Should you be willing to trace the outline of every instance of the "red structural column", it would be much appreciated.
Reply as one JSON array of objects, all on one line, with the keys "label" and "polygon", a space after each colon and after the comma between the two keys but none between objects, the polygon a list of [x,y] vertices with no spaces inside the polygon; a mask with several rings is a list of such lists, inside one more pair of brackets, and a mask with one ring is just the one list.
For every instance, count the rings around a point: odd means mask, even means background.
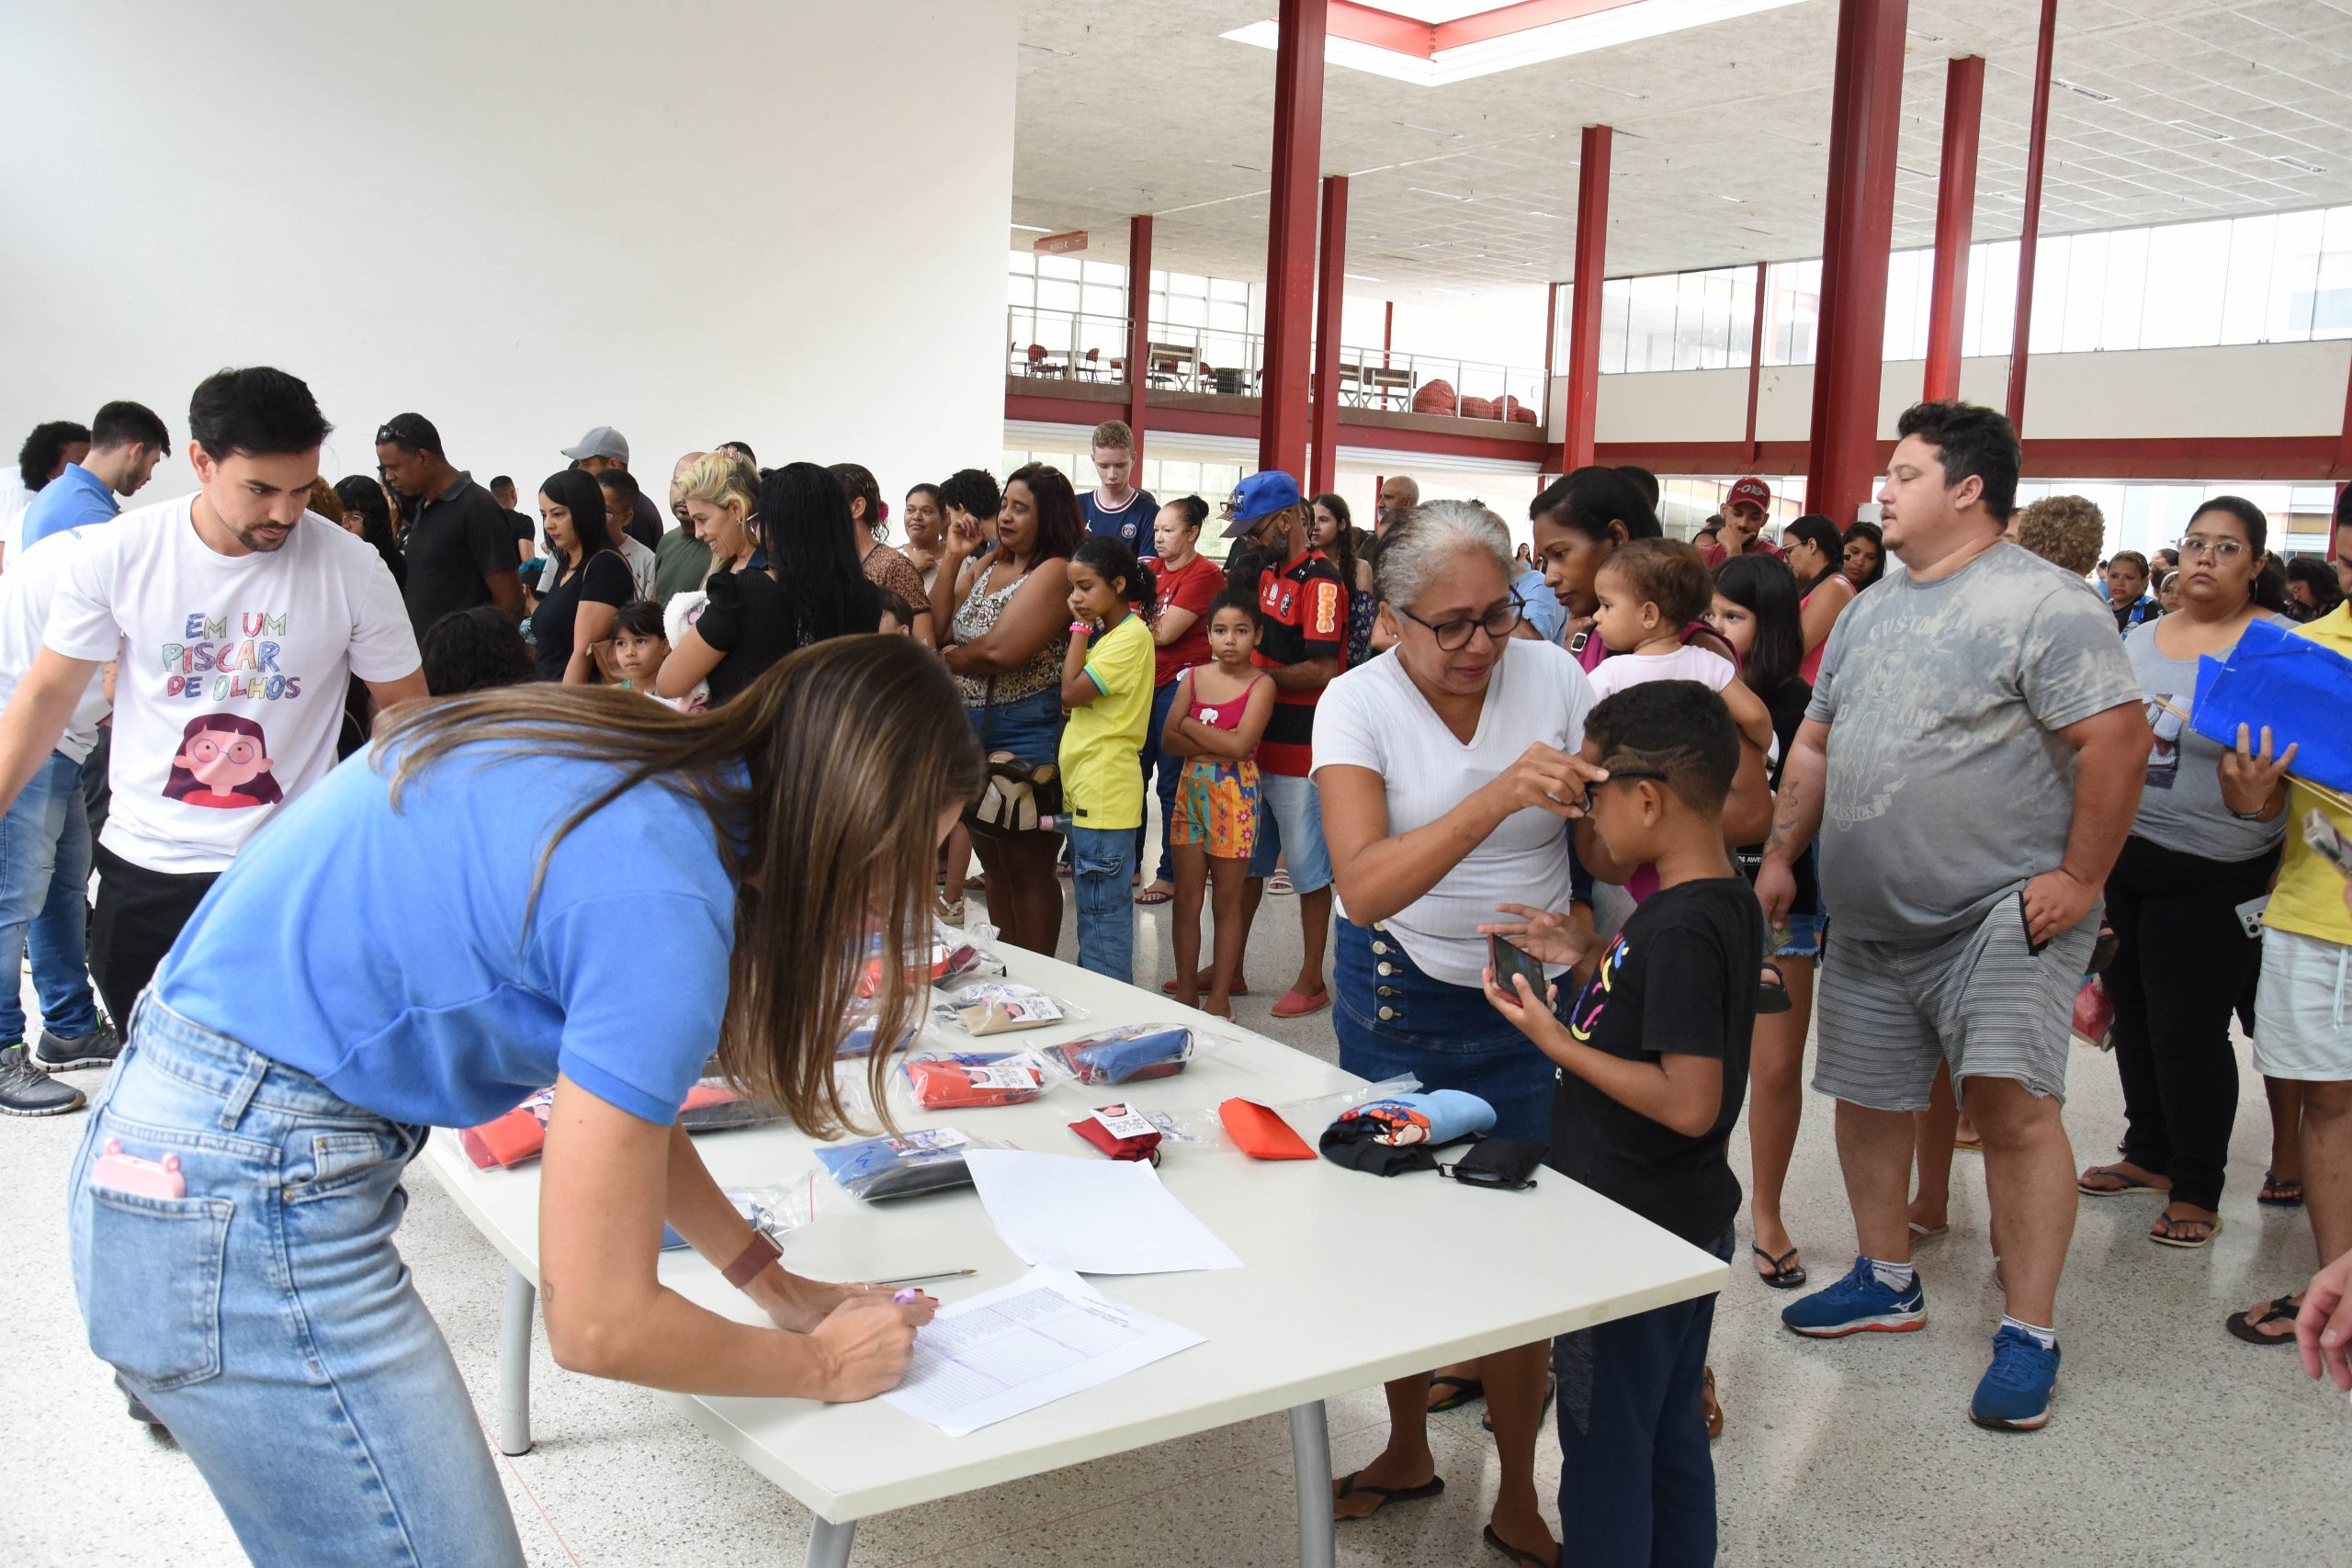
[{"label": "red structural column", "polygon": [[1927,355],[1923,396],[1929,400],[1950,400],[1958,397],[1966,302],[1966,276],[1972,241],[1984,68],[1983,57],[1970,56],[1948,62]]},{"label": "red structural column", "polygon": [[1340,348],[1346,240],[1348,177],[1334,175],[1322,179],[1319,276],[1316,321],[1314,394],[1308,490],[1320,494],[1334,489],[1340,408],[1341,400]]},{"label": "red structural column", "polygon": [[1907,6],[1907,0],[1842,0],[1839,12],[1827,179],[1819,342],[1815,375],[1807,505],[1844,527],[1869,496],[1879,468],[1877,434]]},{"label": "red structural column", "polygon": [[1592,124],[1582,130],[1563,442],[1561,458],[1563,473],[1591,464],[1594,458],[1598,386],[1598,357],[1603,293],[1612,128]]},{"label": "red structural column", "polygon": [[2031,107],[2016,288],[2013,337],[2005,411],[2013,426],[2022,431],[2026,393],[2032,301],[2040,222],[2052,78],[2057,0],[2042,0]]},{"label": "red structural column", "polygon": [[1752,464],[1760,459],[1760,446],[1758,438],[1761,370],[1765,339],[1769,276],[1767,264],[1759,262],[1755,266],[1754,299],[1745,433],[1747,461]]},{"label": "red structural column", "polygon": [[1139,464],[1146,437],[1149,373],[1149,325],[1148,321],[1153,222],[1151,214],[1131,216],[1127,266],[1127,320],[1125,373],[1129,394],[1127,422],[1134,434],[1136,457]]},{"label": "red structural column", "polygon": [[1329,0],[1280,0],[1275,102],[1272,143],[1272,180],[1259,468],[1304,476],[1309,433],[1309,378],[1315,287],[1316,193],[1320,160],[1320,133]]}]

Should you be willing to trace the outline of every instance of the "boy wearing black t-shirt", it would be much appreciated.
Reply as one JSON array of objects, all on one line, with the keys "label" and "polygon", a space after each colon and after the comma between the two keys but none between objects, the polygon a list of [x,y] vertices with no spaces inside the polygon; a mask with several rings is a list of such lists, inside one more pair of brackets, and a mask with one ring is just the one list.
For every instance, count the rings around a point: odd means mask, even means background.
[{"label": "boy wearing black t-shirt", "polygon": [[[1765,929],[1757,898],[1725,857],[1720,814],[1738,764],[1738,734],[1721,699],[1698,682],[1665,681],[1635,686],[1600,702],[1586,717],[1584,755],[1610,774],[1587,791],[1584,829],[1610,862],[1655,864],[1661,887],[1640,904],[1601,957],[1564,1025],[1519,976],[1508,995],[1487,975],[1488,1000],[1557,1064],[1550,1156],[1555,1169],[1726,1261],[1742,1192],[1724,1154],[1744,1100]],[[1561,1517],[1572,1521],[1562,1563],[1711,1563],[1716,1552],[1715,1488],[1701,1393],[1715,1297],[1709,1294],[1558,1337],[1555,1343],[1562,1461]],[[1508,906],[1524,923],[1490,928],[1541,959],[1573,963],[1564,916]]]}]

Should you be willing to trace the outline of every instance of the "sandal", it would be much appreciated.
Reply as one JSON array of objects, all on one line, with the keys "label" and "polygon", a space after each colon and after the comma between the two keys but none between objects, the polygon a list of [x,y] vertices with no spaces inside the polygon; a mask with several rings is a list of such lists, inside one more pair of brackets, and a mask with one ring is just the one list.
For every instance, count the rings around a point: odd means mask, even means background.
[{"label": "sandal", "polygon": [[1563,1559],[1556,1553],[1549,1562],[1532,1553],[1512,1546],[1502,1539],[1489,1524],[1484,1528],[1484,1539],[1487,1544],[1511,1557],[1521,1568],[1559,1568]]},{"label": "sandal", "polygon": [[[2222,1232],[2224,1224],[2218,1216],[2210,1222],[2190,1217],[2177,1218],[2161,1213],[2149,1232],[2151,1239],[2159,1245],[2184,1249],[2199,1249],[2209,1246]],[[2178,1226],[2205,1226],[2205,1235],[2192,1238],[2182,1236],[2174,1229]]]},{"label": "sandal", "polygon": [[2265,1180],[2256,1201],[2260,1205],[2276,1208],[2291,1209],[2302,1207],[2304,1202],[2303,1181],[2300,1179],[2280,1179],[2267,1171]]},{"label": "sandal", "polygon": [[1342,1478],[1335,1484],[1334,1502],[1359,1493],[1374,1495],[1381,1500],[1368,1514],[1335,1517],[1335,1523],[1355,1522],[1374,1517],[1389,1504],[1422,1500],[1439,1495],[1443,1492],[1445,1484],[1442,1477],[1435,1476],[1429,1482],[1414,1487],[1392,1488],[1359,1483],[1360,1470]]},{"label": "sandal", "polygon": [[1791,1010],[1792,1004],[1783,976],[1776,964],[1768,960],[1762,963],[1756,1010],[1759,1016],[1783,1014]]},{"label": "sandal", "polygon": [[1428,1412],[1434,1413],[1453,1409],[1484,1396],[1485,1391],[1482,1380],[1442,1374],[1432,1377],[1432,1391],[1439,1385],[1448,1385],[1451,1391],[1425,1406]]},{"label": "sandal", "polygon": [[1915,1244],[1948,1235],[1951,1228],[1949,1223],[1931,1226],[1925,1225],[1916,1221],[1907,1221],[1907,1225]]},{"label": "sandal", "polygon": [[[2259,1307],[2230,1314],[2224,1321],[2229,1333],[2247,1343],[2261,1346],[2296,1343],[2291,1325],[2301,1308],[2291,1295],[2282,1295]],[[2281,1334],[2265,1334],[2262,1325],[2283,1321],[2290,1326]],[[2266,1314],[2258,1323],[2254,1316],[2256,1312]]]},{"label": "sandal", "polygon": [[2086,973],[2088,976],[2103,973],[2110,965],[2120,951],[2120,938],[2112,925],[2102,918],[2095,941],[2094,947]]},{"label": "sandal", "polygon": [[1752,1252],[1770,1266],[1768,1271],[1759,1271],[1758,1278],[1770,1287],[1780,1291],[1801,1287],[1807,1282],[1806,1271],[1801,1264],[1791,1263],[1798,1255],[1800,1249],[1793,1246],[1777,1257],[1769,1253],[1759,1246],[1751,1246]]},{"label": "sandal", "polygon": [[1295,893],[1295,886],[1287,870],[1278,869],[1267,880],[1264,892],[1275,896],[1287,896]]},{"label": "sandal", "polygon": [[936,911],[939,919],[947,924],[960,926],[964,923],[966,917],[965,901],[959,898],[951,902],[942,897],[936,901]]},{"label": "sandal", "polygon": [[1173,888],[1164,888],[1156,884],[1136,894],[1133,902],[1138,906],[1151,907],[1164,905],[1173,901]]},{"label": "sandal", "polygon": [[1724,1416],[1716,1393],[1715,1378],[1711,1366],[1702,1368],[1702,1411],[1708,1437],[1712,1440],[1720,1438],[1724,1428]]},{"label": "sandal", "polygon": [[[1233,998],[1246,997],[1251,994],[1246,979],[1237,978],[1227,994]],[[1210,988],[1208,982],[1210,977],[1209,972],[1204,970],[1200,973],[1198,991],[1204,996]],[[1172,978],[1162,983],[1160,988],[1163,995],[1172,996],[1176,995],[1176,982]]]},{"label": "sandal", "polygon": [[[2147,1184],[2125,1173],[2120,1165],[2095,1166],[2077,1179],[2078,1190],[2084,1194],[2102,1197],[2138,1194],[2165,1194],[2170,1189]],[[2092,1179],[2102,1177],[2111,1178],[2122,1185],[2109,1187],[2090,1185]]]}]

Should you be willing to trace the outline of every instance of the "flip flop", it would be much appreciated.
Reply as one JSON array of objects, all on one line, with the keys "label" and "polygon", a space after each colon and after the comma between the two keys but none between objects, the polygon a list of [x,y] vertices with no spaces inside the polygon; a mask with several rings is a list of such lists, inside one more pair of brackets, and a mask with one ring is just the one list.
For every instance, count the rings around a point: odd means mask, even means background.
[{"label": "flip flop", "polygon": [[1433,1476],[1430,1482],[1414,1487],[1392,1488],[1357,1483],[1362,1470],[1340,1478],[1334,1495],[1334,1503],[1358,1493],[1378,1496],[1380,1504],[1365,1515],[1344,1517],[1335,1516],[1335,1523],[1356,1522],[1374,1517],[1391,1503],[1411,1502],[1437,1496],[1442,1493],[1445,1485],[1442,1477]]},{"label": "flip flop", "polygon": [[1142,891],[1136,894],[1133,901],[1137,906],[1151,907],[1168,904],[1173,900],[1173,890],[1161,890],[1152,887],[1147,887]]},{"label": "flip flop", "polygon": [[1762,964],[1756,1011],[1759,1015],[1774,1015],[1786,1013],[1792,1010],[1792,1001],[1786,987],[1785,979],[1777,965],[1767,959]]},{"label": "flip flop", "polygon": [[1557,1553],[1549,1561],[1509,1544],[1494,1529],[1490,1524],[1484,1528],[1484,1540],[1490,1546],[1509,1555],[1522,1568],[1560,1568],[1561,1558]]},{"label": "flip flop", "polygon": [[2208,1224],[2207,1235],[2196,1239],[2182,1238],[2151,1228],[2150,1239],[2159,1245],[2182,1249],[2199,1249],[2209,1246],[2222,1232],[2224,1224],[2219,1217],[2209,1223],[2189,1218],[2175,1219],[2160,1214],[2155,1224],[2167,1229],[2174,1225]]},{"label": "flip flop", "polygon": [[1329,1008],[1332,1004],[1331,993],[1327,989],[1310,998],[1294,989],[1287,991],[1272,1004],[1272,1012],[1274,1017],[1285,1019],[1303,1017]]},{"label": "flip flop", "polygon": [[2264,1183],[2257,1199],[2258,1205],[2285,1209],[2301,1208],[2304,1204],[2303,1183],[2300,1179],[2280,1179],[2267,1171]]},{"label": "flip flop", "polygon": [[[2147,1184],[2124,1174],[2120,1166],[2097,1166],[2077,1179],[2078,1191],[2086,1195],[2108,1197],[2139,1194],[2166,1194],[2170,1190]],[[2112,1177],[2126,1184],[2119,1187],[2096,1187],[2088,1184],[2087,1177],[2103,1175]]]},{"label": "flip flop", "polygon": [[1770,1287],[1778,1290],[1799,1288],[1807,1283],[1807,1273],[1802,1265],[1791,1265],[1789,1260],[1797,1257],[1800,1249],[1793,1247],[1777,1257],[1765,1251],[1760,1246],[1751,1246],[1752,1252],[1771,1266],[1770,1272],[1759,1273],[1758,1278]]},{"label": "flip flop", "polygon": [[[1251,994],[1245,979],[1238,979],[1227,994],[1231,997],[1245,997]],[[1164,995],[1172,996],[1176,994],[1176,982],[1172,978],[1162,983],[1160,989]],[[1204,995],[1209,987],[1204,982],[1199,988]],[[1207,973],[1204,972],[1204,983]]]},{"label": "flip flop", "polygon": [[2230,1334],[2247,1343],[2259,1346],[2293,1345],[2297,1337],[2292,1331],[2278,1335],[2264,1334],[2251,1320],[2255,1310],[2267,1310],[2265,1323],[2285,1320],[2290,1324],[2301,1310],[2288,1294],[2267,1303],[2267,1309],[2250,1309],[2230,1314],[2225,1320],[2225,1327]]},{"label": "flip flop", "polygon": [[1484,1396],[1485,1391],[1482,1380],[1442,1374],[1432,1377],[1432,1387],[1447,1384],[1453,1391],[1437,1401],[1427,1405],[1427,1410],[1431,1413],[1453,1409]]},{"label": "flip flop", "polygon": [[1948,1234],[1950,1230],[1949,1224],[1930,1227],[1923,1225],[1917,1222],[1906,1222],[1915,1242],[1933,1239]]}]

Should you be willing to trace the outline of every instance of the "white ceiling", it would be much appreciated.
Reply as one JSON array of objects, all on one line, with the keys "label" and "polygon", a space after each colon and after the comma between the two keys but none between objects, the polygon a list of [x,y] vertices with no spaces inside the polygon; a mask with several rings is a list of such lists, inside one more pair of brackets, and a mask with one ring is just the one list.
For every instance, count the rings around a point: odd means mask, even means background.
[{"label": "white ceiling", "polygon": [[[1351,174],[1348,271],[1379,278],[1365,292],[1413,299],[1567,277],[1572,265],[1579,128],[1596,121],[1615,126],[1608,272],[1615,276],[1819,254],[1838,0],[1804,4],[1432,90],[1340,68],[1327,73],[1321,172]],[[2352,202],[2352,0],[2061,0],[2054,76],[2111,101],[2053,88],[2043,231],[2065,232]],[[1156,212],[1156,265],[1247,279],[1263,276],[1274,54],[1217,35],[1275,12],[1275,0],[1025,0],[1022,25],[1013,220],[1092,232],[1088,255],[1122,259],[1129,213]],[[1918,0],[1911,6],[1894,235],[1898,248],[1931,243],[1946,59],[1978,52],[1987,62],[1974,237],[2012,238],[2019,225],[2039,0]]]}]

